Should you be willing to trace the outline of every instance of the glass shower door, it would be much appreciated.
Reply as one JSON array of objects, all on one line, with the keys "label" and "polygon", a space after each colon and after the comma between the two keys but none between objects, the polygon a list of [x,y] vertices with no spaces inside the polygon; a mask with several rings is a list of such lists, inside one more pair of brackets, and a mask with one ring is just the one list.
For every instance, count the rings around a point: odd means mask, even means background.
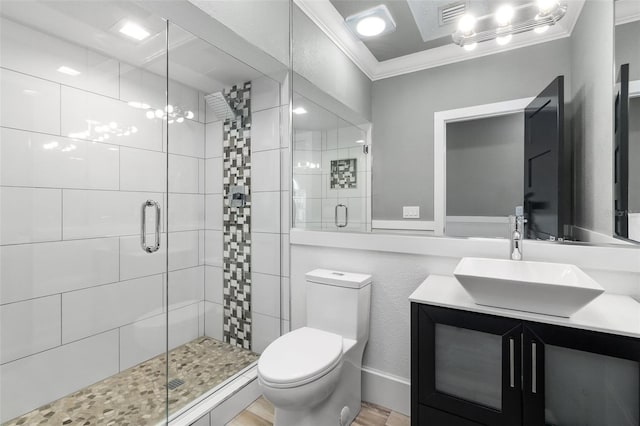
[{"label": "glass shower door", "polygon": [[146,424],[166,419],[166,317],[165,302],[167,206],[166,99],[167,22],[130,2],[3,1],[1,10],[0,83],[0,186],[0,424],[41,424],[94,423],[99,419],[115,423]]}]

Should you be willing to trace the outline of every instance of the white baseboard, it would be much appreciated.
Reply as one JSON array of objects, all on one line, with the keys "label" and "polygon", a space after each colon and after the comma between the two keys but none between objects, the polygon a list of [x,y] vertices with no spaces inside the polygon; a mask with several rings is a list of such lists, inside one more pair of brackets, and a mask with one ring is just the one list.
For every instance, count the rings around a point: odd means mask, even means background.
[{"label": "white baseboard", "polygon": [[379,405],[405,415],[409,416],[411,399],[410,394],[410,381],[404,378],[399,377],[377,370],[367,367],[362,367],[362,400]]}]

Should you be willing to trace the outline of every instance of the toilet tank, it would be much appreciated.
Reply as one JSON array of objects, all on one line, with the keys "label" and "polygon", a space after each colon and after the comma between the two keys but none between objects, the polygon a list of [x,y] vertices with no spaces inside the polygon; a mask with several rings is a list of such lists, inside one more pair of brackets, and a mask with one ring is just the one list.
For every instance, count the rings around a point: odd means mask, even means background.
[{"label": "toilet tank", "polygon": [[350,339],[368,339],[369,331],[370,305],[372,276],[367,274],[344,272],[322,269],[316,269],[306,274],[306,298],[307,326],[335,333]]}]

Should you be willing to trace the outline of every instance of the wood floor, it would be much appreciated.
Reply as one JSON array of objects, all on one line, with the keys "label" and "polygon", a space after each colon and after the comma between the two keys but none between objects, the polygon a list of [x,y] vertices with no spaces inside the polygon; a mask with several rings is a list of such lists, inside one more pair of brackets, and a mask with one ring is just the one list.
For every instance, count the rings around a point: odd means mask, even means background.
[{"label": "wood floor", "polygon": [[[352,426],[410,426],[410,421],[409,417],[403,415],[373,404],[363,403],[362,408],[358,416],[352,424]],[[273,408],[271,404],[261,396],[230,422],[226,426],[273,426]]]}]

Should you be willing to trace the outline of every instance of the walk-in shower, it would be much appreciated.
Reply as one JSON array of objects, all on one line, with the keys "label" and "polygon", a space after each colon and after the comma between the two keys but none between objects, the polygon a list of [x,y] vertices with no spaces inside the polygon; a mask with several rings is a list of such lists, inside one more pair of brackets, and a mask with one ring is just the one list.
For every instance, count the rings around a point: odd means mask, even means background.
[{"label": "walk-in shower", "polygon": [[[205,39],[153,9],[152,2],[2,1],[0,51],[0,196],[0,424],[160,424],[169,421],[237,376],[246,375],[262,350],[285,329],[280,293],[286,290],[285,254],[280,251],[289,228],[282,216],[281,158],[289,158],[285,120],[288,116],[285,64],[277,74],[272,67],[267,75],[225,51],[231,32],[219,39]],[[183,8],[213,26],[220,24],[185,0]],[[230,204],[232,188],[242,187],[246,198],[242,207]]]}]

